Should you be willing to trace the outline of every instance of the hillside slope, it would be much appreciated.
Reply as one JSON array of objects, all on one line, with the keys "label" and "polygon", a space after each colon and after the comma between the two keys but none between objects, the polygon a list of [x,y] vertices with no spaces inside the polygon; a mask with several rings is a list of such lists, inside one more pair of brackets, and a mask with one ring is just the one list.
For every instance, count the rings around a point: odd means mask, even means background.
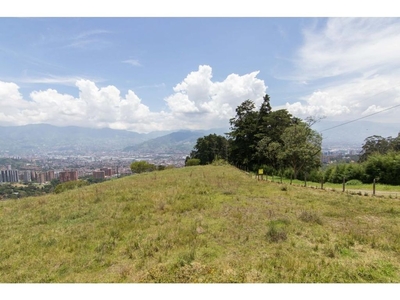
[{"label": "hillside slope", "polygon": [[400,206],[397,199],[373,198],[257,181],[231,166],[199,166],[135,175],[54,195],[0,202],[0,282],[297,282],[400,282]]}]

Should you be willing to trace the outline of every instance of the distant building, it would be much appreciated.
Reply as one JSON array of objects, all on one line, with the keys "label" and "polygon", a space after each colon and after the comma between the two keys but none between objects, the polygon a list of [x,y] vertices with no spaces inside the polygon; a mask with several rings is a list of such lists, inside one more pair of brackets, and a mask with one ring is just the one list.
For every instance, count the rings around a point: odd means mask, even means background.
[{"label": "distant building", "polygon": [[37,180],[39,184],[44,184],[46,181],[46,173],[39,173],[38,176],[38,180]]},{"label": "distant building", "polygon": [[17,170],[2,170],[0,173],[0,182],[19,182],[19,175]]},{"label": "distant building", "polygon": [[94,178],[97,179],[104,179],[105,177],[105,172],[103,171],[93,171],[93,173],[92,173]]},{"label": "distant building", "polygon": [[46,181],[47,181],[49,182],[55,178],[55,174],[54,170],[50,170],[46,172]]},{"label": "distant building", "polygon": [[37,182],[38,181],[37,172],[32,170],[31,172],[30,170],[31,176],[31,180]]},{"label": "distant building", "polygon": [[69,181],[74,181],[78,180],[78,175],[77,171],[61,171],[63,172],[59,172],[59,179],[61,183]]},{"label": "distant building", "polygon": [[100,171],[104,171],[105,175],[106,176],[110,177],[114,174],[113,173],[111,168],[101,168]]},{"label": "distant building", "polygon": [[26,183],[31,182],[31,171],[24,171],[23,176],[23,181]]}]

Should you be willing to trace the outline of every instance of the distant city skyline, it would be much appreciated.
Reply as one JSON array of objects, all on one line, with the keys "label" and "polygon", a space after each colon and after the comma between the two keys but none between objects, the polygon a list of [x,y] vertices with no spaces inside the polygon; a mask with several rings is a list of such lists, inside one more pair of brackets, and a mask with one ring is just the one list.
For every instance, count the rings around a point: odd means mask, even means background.
[{"label": "distant city skyline", "polygon": [[392,108],[369,117],[368,121],[397,124],[400,101],[400,18],[243,17],[239,18],[225,17],[208,18],[140,17],[123,17],[97,18],[77,17],[27,18],[1,17],[0,24],[4,29],[0,34],[0,126],[8,126],[43,123],[59,126],[80,126],[84,127],[122,129],[143,133],[165,130],[193,130],[228,127],[230,118],[235,117],[235,108],[246,99],[251,99],[259,106],[265,93],[271,97],[272,109],[288,109],[293,115],[303,118],[308,116],[325,117],[322,121],[337,121],[344,122]]}]

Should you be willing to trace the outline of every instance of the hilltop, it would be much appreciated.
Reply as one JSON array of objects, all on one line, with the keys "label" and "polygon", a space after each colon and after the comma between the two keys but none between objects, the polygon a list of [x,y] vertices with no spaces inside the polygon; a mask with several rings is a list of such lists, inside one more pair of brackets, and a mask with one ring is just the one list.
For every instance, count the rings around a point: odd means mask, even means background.
[{"label": "hilltop", "polygon": [[2,249],[0,253],[0,282],[262,282],[400,282],[400,206],[397,199],[368,197],[259,181],[231,166],[208,166],[175,169],[130,176],[57,194],[0,202],[0,218]]}]

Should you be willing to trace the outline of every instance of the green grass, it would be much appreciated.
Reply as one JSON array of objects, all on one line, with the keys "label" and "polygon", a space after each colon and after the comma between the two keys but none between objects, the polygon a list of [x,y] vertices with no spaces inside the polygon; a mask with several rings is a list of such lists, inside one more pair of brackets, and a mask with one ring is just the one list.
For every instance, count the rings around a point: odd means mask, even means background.
[{"label": "green grass", "polygon": [[0,282],[202,282],[206,283],[245,282],[400,282],[400,204],[397,199],[368,197],[255,180],[245,173],[230,166],[197,166],[136,175],[51,195],[0,202],[0,242]]},{"label": "green grass", "polygon": [[[386,185],[377,183],[375,187],[375,194],[378,196],[396,198],[400,198],[400,186]],[[373,192],[373,184],[372,184],[345,185],[345,191],[356,193],[361,192],[362,195],[368,196],[372,196]],[[323,183],[323,188],[336,191],[343,191],[343,184],[341,183],[336,184],[327,182]],[[315,188],[321,188],[321,183],[315,182],[307,181],[307,186]],[[299,186],[304,186],[304,181],[298,180],[292,180],[292,185]],[[273,182],[280,183],[280,177],[274,175]],[[282,178],[282,183],[286,184],[290,184],[290,179]],[[268,181],[272,181],[272,176],[268,176]],[[265,174],[263,179],[266,180]],[[252,178],[256,178],[254,174]]]}]

